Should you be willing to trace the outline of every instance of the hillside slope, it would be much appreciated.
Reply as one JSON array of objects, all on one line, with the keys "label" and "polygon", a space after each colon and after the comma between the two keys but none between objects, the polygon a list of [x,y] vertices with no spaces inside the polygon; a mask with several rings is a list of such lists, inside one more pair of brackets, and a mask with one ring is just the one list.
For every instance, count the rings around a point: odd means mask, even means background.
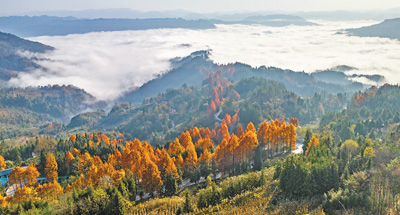
[{"label": "hillside slope", "polygon": [[37,42],[34,42],[20,38],[14,35],[0,32],[0,80],[4,80],[6,81],[13,77],[17,76],[18,71],[26,71],[30,69],[39,67],[34,61],[35,57],[32,59],[19,54],[23,52],[42,53],[49,51],[54,50],[54,48]]},{"label": "hillside slope", "polygon": [[400,18],[395,18],[397,19],[388,19],[381,23],[375,25],[354,29],[350,29],[346,30],[347,34],[363,37],[377,37],[395,39],[400,39]]},{"label": "hillside slope", "polygon": [[55,85],[55,86],[23,88],[4,88],[0,89],[0,120],[0,131],[3,137],[7,137],[16,135],[27,136],[37,135],[42,129],[47,130],[47,133],[51,133],[51,129],[47,126],[54,127],[54,123],[60,124],[69,122],[72,117],[82,112],[99,109],[103,109],[107,106],[104,102],[98,101],[91,95],[80,89],[73,86],[61,86]]},{"label": "hillside slope", "polygon": [[[152,97],[159,93],[163,93],[170,88],[176,89],[185,84],[188,85],[200,86],[205,78],[212,72],[221,71],[222,77],[232,81],[239,81],[244,78],[259,77],[280,82],[284,84],[287,89],[302,96],[311,96],[316,93],[331,94],[360,91],[369,86],[350,80],[354,76],[347,75],[337,68],[330,70],[322,75],[322,71],[314,75],[303,72],[298,72],[271,67],[267,67],[263,66],[256,68],[250,66],[242,63],[238,63],[223,65],[216,64],[210,59],[211,55],[211,51],[199,51],[193,53],[189,56],[182,59],[177,59],[172,62],[172,69],[163,75],[159,76],[145,84],[141,87],[125,93],[118,101],[129,102],[133,104],[141,104],[144,99]],[[383,84],[387,80],[382,76],[379,75],[375,76],[362,76],[378,84]]]}]

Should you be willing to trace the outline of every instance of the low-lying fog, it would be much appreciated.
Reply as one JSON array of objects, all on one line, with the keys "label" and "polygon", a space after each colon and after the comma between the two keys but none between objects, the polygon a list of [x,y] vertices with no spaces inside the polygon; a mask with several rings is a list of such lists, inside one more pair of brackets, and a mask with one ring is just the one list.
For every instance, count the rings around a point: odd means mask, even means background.
[{"label": "low-lying fog", "polygon": [[170,68],[169,59],[179,56],[184,57],[197,50],[212,49],[212,59],[217,63],[241,62],[255,66],[265,65],[298,71],[313,72],[317,70],[330,68],[340,65],[347,65],[358,69],[349,72],[360,74],[382,74],[392,83],[400,83],[400,41],[378,38],[363,38],[336,34],[339,30],[370,25],[377,23],[372,21],[344,22],[335,22],[317,21],[318,26],[299,26],[275,27],[235,25],[218,25],[216,29],[204,30],[164,29],[137,31],[103,32],[63,36],[27,38],[56,47],[56,51],[38,56],[47,59],[38,61],[48,71],[38,70],[22,74],[17,78],[12,79],[9,83],[19,86],[58,84],[72,84],[85,90],[100,99],[107,100],[113,100],[124,91],[134,86],[139,86],[153,78],[157,74],[165,72]]}]

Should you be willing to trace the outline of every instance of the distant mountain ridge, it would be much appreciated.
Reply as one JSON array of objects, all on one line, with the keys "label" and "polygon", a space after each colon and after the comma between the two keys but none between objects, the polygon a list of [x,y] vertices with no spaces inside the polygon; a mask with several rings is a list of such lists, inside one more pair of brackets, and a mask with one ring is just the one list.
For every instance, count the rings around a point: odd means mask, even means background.
[{"label": "distant mountain ridge", "polygon": [[252,25],[254,24],[278,27],[290,25],[315,25],[314,23],[308,22],[301,17],[286,15],[278,15],[252,16],[243,18],[243,19],[231,21],[224,21],[216,19],[208,19],[188,20],[181,18],[163,18],[141,19],[121,19],[109,18],[87,19],[80,19],[73,17],[33,16],[35,17],[23,16],[0,17],[0,31],[8,32],[23,37],[50,36],[59,36],[71,34],[82,34],[91,32],[110,31],[139,30],[143,30],[165,28],[180,28],[197,30],[200,29],[212,29],[216,27],[215,24],[237,24]]},{"label": "distant mountain ridge", "polygon": [[375,25],[363,27],[361,28],[352,29],[348,29],[344,32],[350,35],[358,36],[363,37],[378,37],[385,38],[396,39],[400,40],[400,18],[395,18],[397,19],[388,19],[384,21],[381,23]]},{"label": "distant mountain ridge", "polygon": [[[204,19],[214,19],[226,21],[230,21],[241,20],[247,17],[263,15],[270,15],[280,13],[282,11],[269,10],[254,12],[247,12],[199,13],[180,9],[176,10],[152,11],[140,11],[127,8],[110,8],[108,9],[93,9],[74,11],[63,10],[53,11],[38,11],[16,14],[22,16],[26,15],[31,16],[40,16],[42,15],[64,17],[71,16],[79,18],[93,19],[100,18],[112,18],[135,19],[164,18]],[[393,8],[393,9],[369,11],[346,11],[342,10],[336,11],[324,11],[296,12],[290,15],[300,16],[307,19],[316,20],[331,20],[335,21],[342,20],[340,21],[349,20],[380,20],[396,18],[400,12],[400,8]]]},{"label": "distant mountain ridge", "polygon": [[304,18],[297,16],[282,14],[275,14],[271,15],[258,15],[245,17],[239,20],[227,21],[222,21],[217,19],[211,20],[216,24],[232,24],[253,25],[261,25],[273,27],[282,27],[291,25],[300,26],[308,26],[317,25],[317,24],[310,22],[306,21]]},{"label": "distant mountain ridge", "polygon": [[209,21],[205,20],[186,20],[178,18],[136,19],[79,19],[72,17],[60,17],[40,16],[34,17],[22,16],[24,17],[16,16],[9,17],[0,17],[0,30],[12,33],[22,37],[50,36],[74,34],[80,34],[92,32],[109,31],[140,30],[163,28],[176,28],[199,29],[206,29],[215,28],[215,25]]}]

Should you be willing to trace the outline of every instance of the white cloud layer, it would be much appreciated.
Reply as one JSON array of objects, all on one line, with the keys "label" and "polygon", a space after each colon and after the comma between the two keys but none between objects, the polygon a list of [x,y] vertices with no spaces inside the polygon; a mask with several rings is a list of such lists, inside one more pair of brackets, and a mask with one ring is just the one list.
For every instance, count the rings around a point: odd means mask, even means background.
[{"label": "white cloud layer", "polygon": [[400,77],[398,69],[400,67],[400,41],[387,39],[351,37],[344,35],[336,34],[337,30],[374,24],[374,22],[318,22],[320,26],[289,26],[280,28],[260,26],[226,25],[219,25],[216,29],[204,30],[170,29],[163,29],[140,31],[103,32],[50,37],[38,37],[29,39],[56,47],[56,51],[38,56],[49,60],[39,60],[39,64],[49,69],[48,71],[36,70],[29,73],[24,73],[9,82],[14,85],[21,86],[56,84],[72,84],[88,91],[99,99],[110,100],[114,99],[124,91],[134,86],[139,86],[150,80],[157,74],[167,71],[170,65],[168,60],[177,56],[183,57],[196,50],[212,49],[212,59],[218,63],[242,62],[255,66],[265,65],[298,71],[313,72],[321,69],[332,68],[338,65],[348,65],[359,69],[349,72],[359,74],[382,74],[392,83],[400,83]]}]

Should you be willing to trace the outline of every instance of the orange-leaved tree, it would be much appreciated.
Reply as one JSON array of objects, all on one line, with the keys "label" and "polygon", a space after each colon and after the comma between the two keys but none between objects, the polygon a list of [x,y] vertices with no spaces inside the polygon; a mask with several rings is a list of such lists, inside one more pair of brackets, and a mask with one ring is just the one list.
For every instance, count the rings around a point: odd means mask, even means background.
[{"label": "orange-leaved tree", "polygon": [[307,156],[311,150],[311,149],[316,147],[319,146],[320,142],[319,143],[318,137],[317,139],[314,135],[308,144],[307,151],[306,149],[305,155]]},{"label": "orange-leaved tree", "polygon": [[70,151],[67,151],[65,158],[65,164],[68,170],[69,168],[70,170],[70,166],[73,160],[75,159],[73,155]]},{"label": "orange-leaved tree", "polygon": [[291,124],[292,124],[296,127],[300,126],[299,125],[298,119],[295,117],[293,118],[291,118],[290,123]]},{"label": "orange-leaved tree", "polygon": [[76,141],[76,136],[73,134],[70,135],[70,140],[74,142]]},{"label": "orange-leaved tree", "polygon": [[25,169],[20,167],[15,167],[11,172],[9,177],[8,182],[11,185],[19,185],[21,188],[25,179]]},{"label": "orange-leaved tree", "polygon": [[144,169],[143,167],[142,180],[142,185],[144,190],[152,194],[155,191],[159,190],[162,186],[162,179],[160,175],[160,172],[156,164],[150,159],[148,155],[146,155],[141,159],[143,159]]},{"label": "orange-leaved tree", "polygon": [[47,177],[47,181],[51,183],[58,180],[58,166],[55,158],[53,154],[49,152],[46,159],[45,172]]},{"label": "orange-leaved tree", "polygon": [[0,155],[0,170],[4,170],[6,167],[6,165],[4,157]]},{"label": "orange-leaved tree", "polygon": [[179,139],[180,144],[186,149],[188,149],[188,147],[190,144],[193,145],[192,139],[190,135],[189,131],[185,131],[187,132],[182,132]]},{"label": "orange-leaved tree", "polygon": [[185,148],[180,144],[178,137],[177,139],[176,137],[174,143],[171,143],[169,146],[168,150],[172,153],[176,155],[177,155],[183,152],[184,150],[185,152]]},{"label": "orange-leaved tree", "polygon": [[33,186],[36,182],[36,177],[37,179],[40,175],[39,171],[37,169],[33,163],[31,163],[27,168],[25,171],[25,179],[28,181],[26,185],[29,186]]},{"label": "orange-leaved tree", "polygon": [[63,189],[57,181],[55,181],[51,183],[46,183],[42,185],[38,185],[38,186],[36,189],[37,194],[41,199],[52,200],[57,198],[57,197],[63,193]]},{"label": "orange-leaved tree", "polygon": [[186,165],[193,167],[195,167],[197,163],[197,152],[195,151],[195,147],[192,142],[189,142],[189,143],[188,147],[187,145],[188,155],[186,159]]}]

